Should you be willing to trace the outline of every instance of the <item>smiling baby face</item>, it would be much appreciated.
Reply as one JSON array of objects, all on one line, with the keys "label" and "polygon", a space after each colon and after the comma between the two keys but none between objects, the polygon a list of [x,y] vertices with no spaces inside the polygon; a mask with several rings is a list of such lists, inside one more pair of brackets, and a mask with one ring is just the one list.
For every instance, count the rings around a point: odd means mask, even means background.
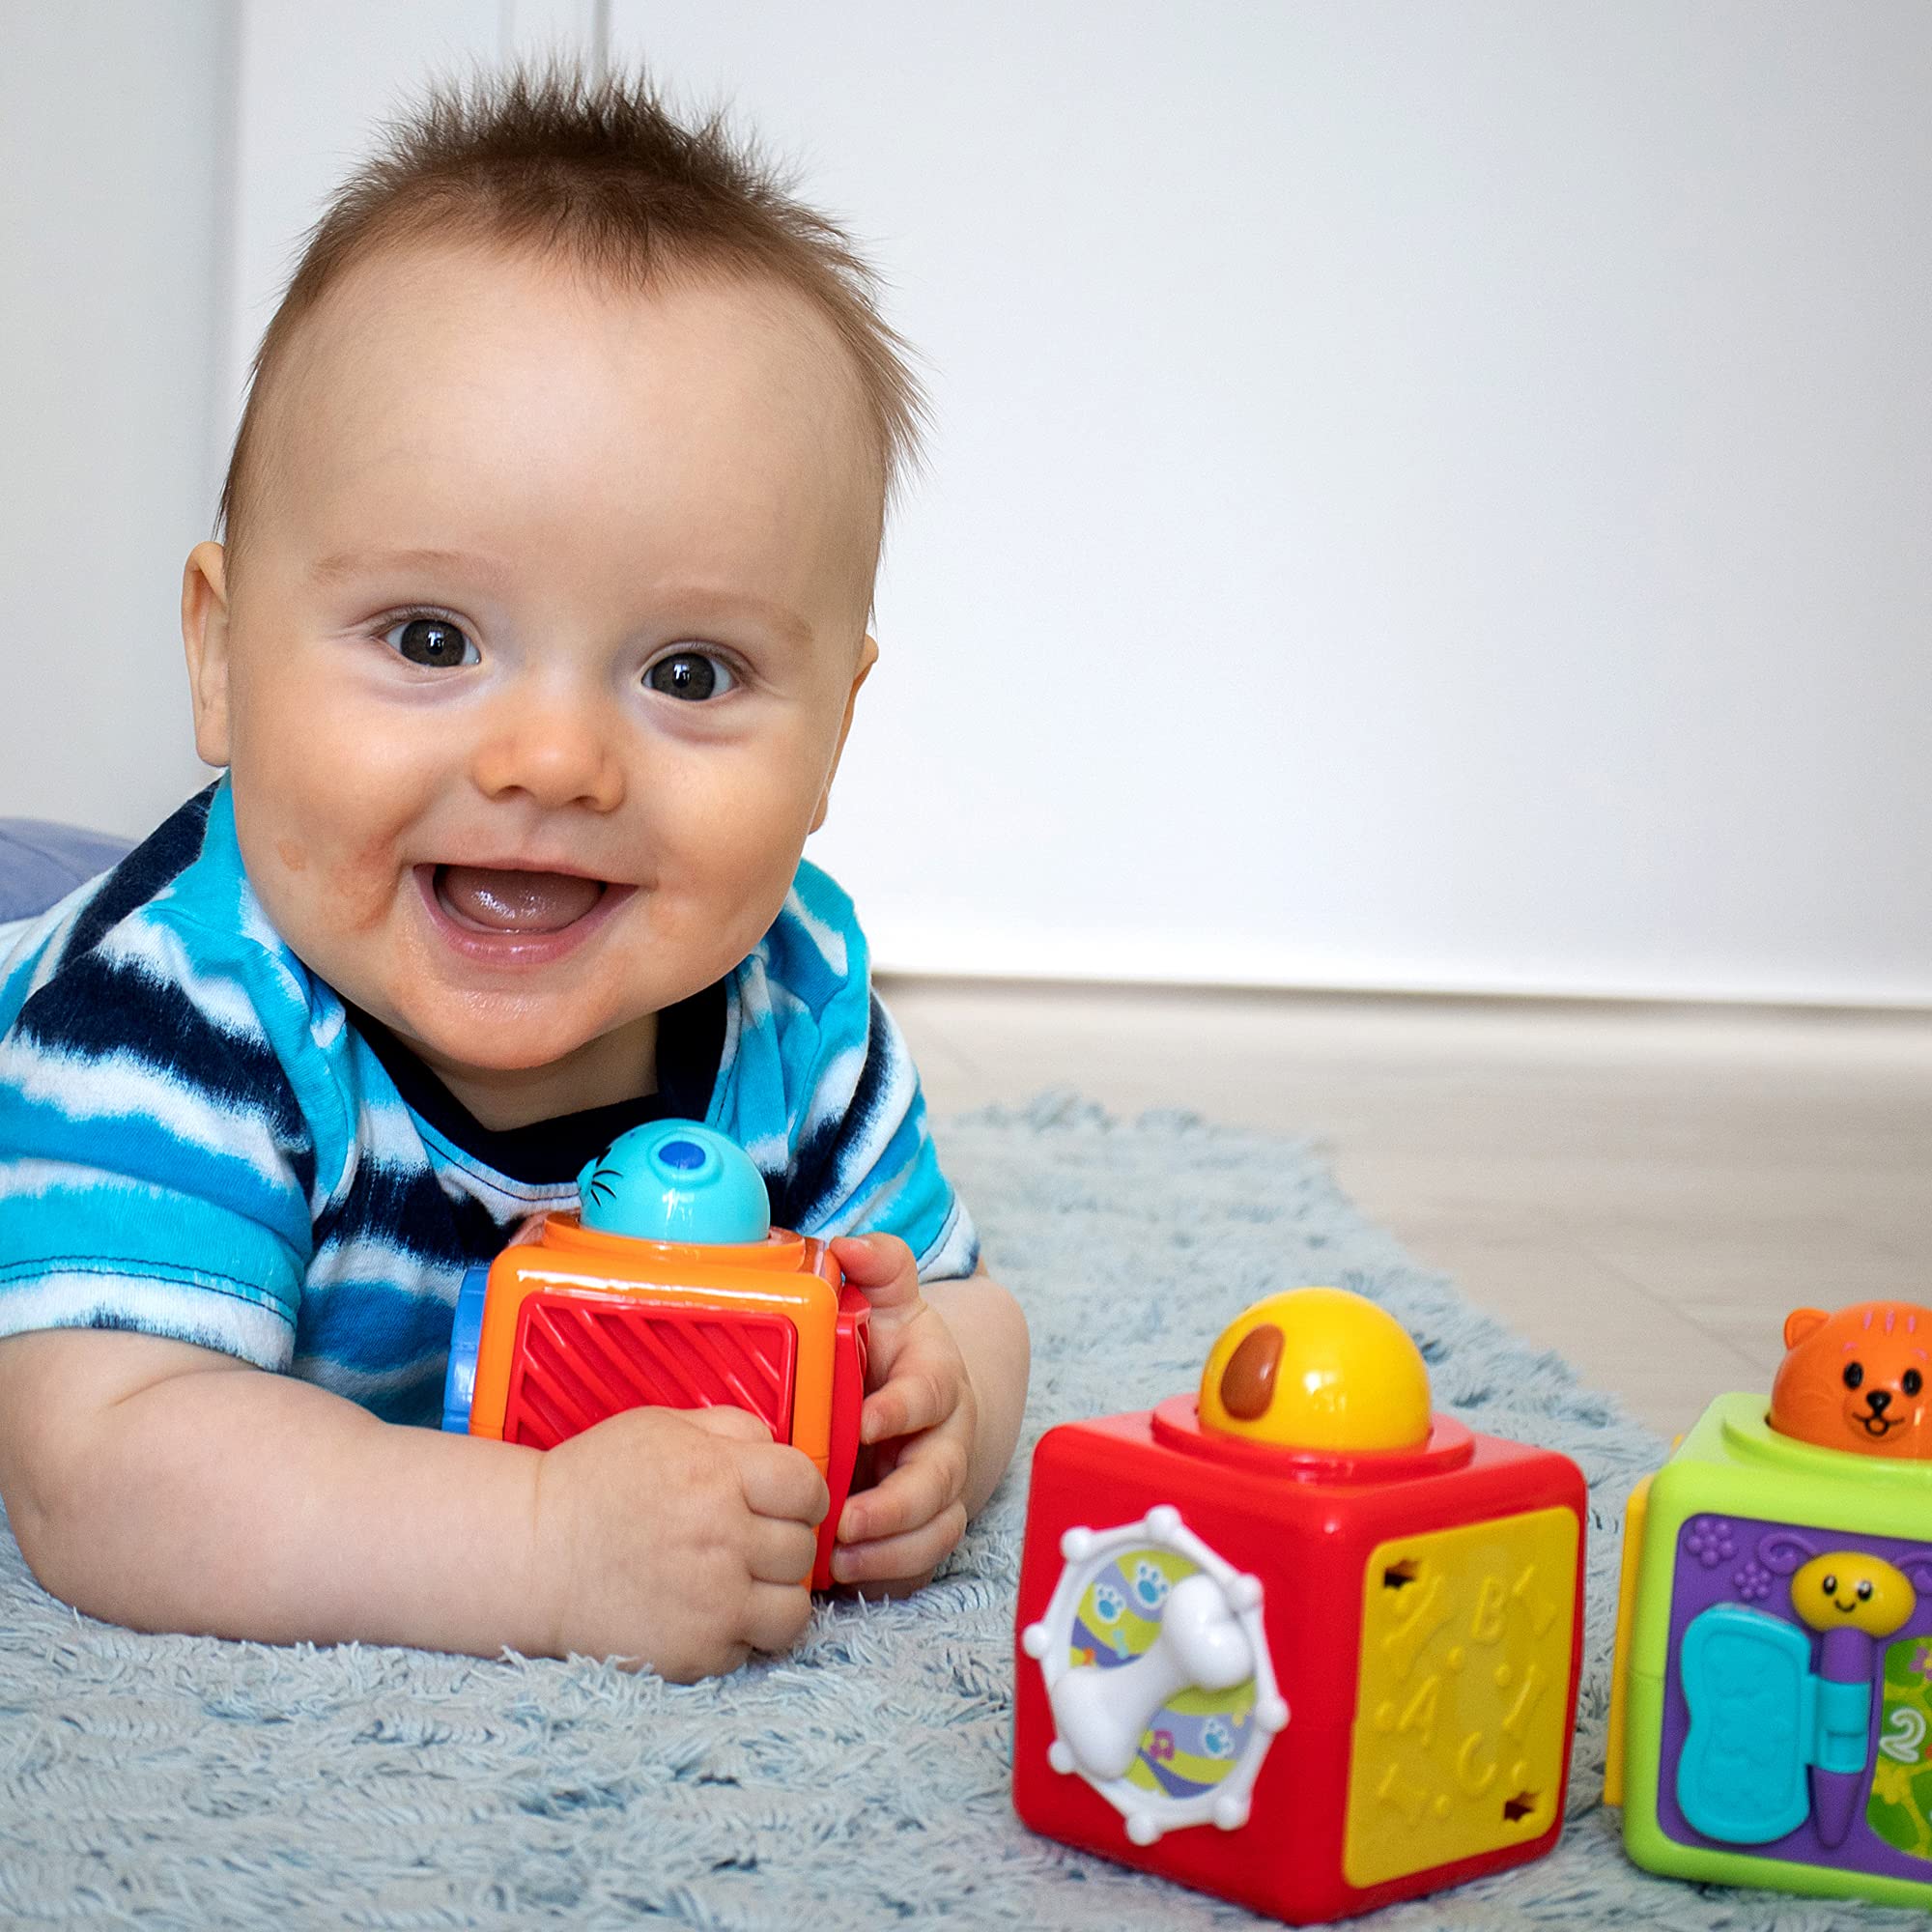
[{"label": "smiling baby face", "polygon": [[781,908],[808,833],[819,821],[872,646],[865,636],[881,498],[850,375],[828,327],[788,292],[742,279],[689,277],[644,293],[611,288],[566,264],[475,243],[381,254],[355,267],[307,323],[272,396],[238,557],[203,544],[188,561],[183,609],[201,755],[231,768],[238,835],[250,882],[274,926],[314,972],[410,1043],[486,1124],[506,1126],[651,1090],[657,1012],[723,976],[753,948]]}]

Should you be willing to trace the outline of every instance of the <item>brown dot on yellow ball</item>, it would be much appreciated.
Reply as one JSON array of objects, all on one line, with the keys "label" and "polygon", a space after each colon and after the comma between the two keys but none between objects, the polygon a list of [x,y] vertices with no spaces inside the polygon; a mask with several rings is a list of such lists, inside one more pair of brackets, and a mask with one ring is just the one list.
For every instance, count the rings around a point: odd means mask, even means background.
[{"label": "brown dot on yellow ball", "polygon": [[1283,1351],[1284,1338],[1280,1328],[1268,1322],[1253,1329],[1242,1339],[1223,1371],[1220,1383],[1222,1404],[1231,1415],[1247,1421],[1264,1415],[1272,1400],[1274,1376]]},{"label": "brown dot on yellow ball", "polygon": [[1431,1428],[1429,1378],[1418,1348],[1393,1316],[1363,1295],[1329,1286],[1283,1291],[1250,1306],[1222,1331],[1204,1368],[1197,1406],[1203,1432],[1307,1451],[1345,1453],[1419,1448],[1428,1441]]}]

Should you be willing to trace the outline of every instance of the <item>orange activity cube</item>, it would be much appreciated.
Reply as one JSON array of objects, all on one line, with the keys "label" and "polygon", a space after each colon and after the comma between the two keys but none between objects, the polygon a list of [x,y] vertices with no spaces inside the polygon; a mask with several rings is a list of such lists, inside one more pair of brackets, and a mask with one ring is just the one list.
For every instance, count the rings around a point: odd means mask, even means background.
[{"label": "orange activity cube", "polygon": [[470,1434],[547,1449],[611,1414],[635,1406],[696,1407],[728,1403],[765,1421],[775,1439],[805,1452],[827,1481],[832,1502],[819,1530],[811,1585],[827,1588],[837,1522],[853,1479],[866,1378],[869,1305],[860,1291],[847,1286],[825,1242],[775,1230],[761,1242],[702,1244],[642,1238],[586,1229],[575,1211],[547,1214],[538,1239],[506,1248],[488,1268],[467,1425]]}]

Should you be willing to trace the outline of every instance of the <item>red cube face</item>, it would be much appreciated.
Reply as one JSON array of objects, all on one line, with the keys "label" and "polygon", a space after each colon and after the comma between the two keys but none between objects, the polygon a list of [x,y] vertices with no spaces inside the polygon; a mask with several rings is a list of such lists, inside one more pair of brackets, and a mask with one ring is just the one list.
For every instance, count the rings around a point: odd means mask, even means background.
[{"label": "red cube face", "polygon": [[1326,1455],[1203,1433],[1192,1397],[1176,1397],[1155,1410],[1061,1426],[1036,1452],[1019,1601],[1014,1796],[1032,1829],[1300,1924],[1343,1917],[1540,1856],[1553,1846],[1561,1822],[1580,1647],[1583,1482],[1567,1458],[1473,1434],[1441,1415],[1416,1450]]}]

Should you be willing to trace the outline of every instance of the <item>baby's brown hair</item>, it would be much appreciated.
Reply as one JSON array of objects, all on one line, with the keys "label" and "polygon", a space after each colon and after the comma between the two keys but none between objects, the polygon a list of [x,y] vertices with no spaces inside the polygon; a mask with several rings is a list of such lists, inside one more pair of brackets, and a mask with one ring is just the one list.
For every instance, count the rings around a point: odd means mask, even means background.
[{"label": "baby's brown hair", "polygon": [[220,497],[216,532],[236,548],[262,435],[263,402],[303,321],[353,265],[384,249],[434,241],[471,239],[562,259],[617,287],[642,290],[684,274],[763,281],[798,294],[829,323],[853,368],[880,486],[881,510],[914,460],[925,408],[903,343],[879,313],[876,279],[838,225],[794,197],[791,181],[714,114],[693,126],[675,120],[644,75],[591,78],[574,68],[554,66],[540,71],[517,69],[436,88],[389,128],[385,146],[344,183],[314,228],[252,364],[248,393]]}]

